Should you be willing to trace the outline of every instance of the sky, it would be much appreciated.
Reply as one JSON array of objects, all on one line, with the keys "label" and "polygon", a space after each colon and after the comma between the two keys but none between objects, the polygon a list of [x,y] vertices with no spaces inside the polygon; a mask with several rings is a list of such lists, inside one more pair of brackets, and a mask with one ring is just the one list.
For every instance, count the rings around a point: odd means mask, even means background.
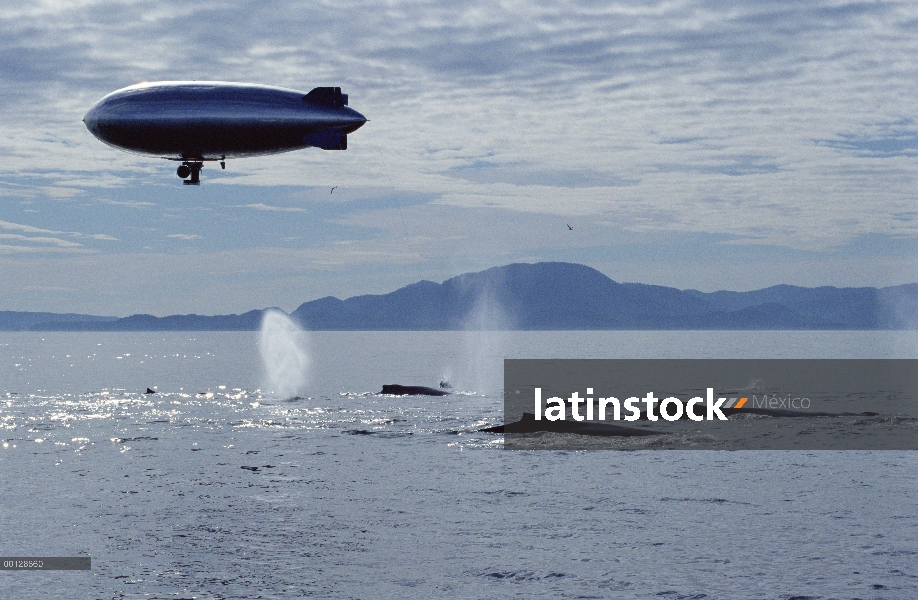
[{"label": "sky", "polygon": [[[918,281],[918,121],[918,5],[912,2],[779,1],[479,2],[400,1],[376,2],[37,0],[0,6],[0,310],[76,312],[106,315],[226,314],[273,306],[289,311],[314,298],[388,292],[421,279],[436,281],[513,262],[568,261],[590,265],[613,279],[711,291],[758,289],[772,285],[888,286]],[[349,136],[347,152],[308,149],[275,156],[230,160],[225,171],[206,164],[201,187],[183,186],[171,162],[121,152],[95,140],[80,121],[92,103],[112,91],[144,80],[225,80],[274,85],[306,91],[318,86],[339,86],[369,122]]]}]

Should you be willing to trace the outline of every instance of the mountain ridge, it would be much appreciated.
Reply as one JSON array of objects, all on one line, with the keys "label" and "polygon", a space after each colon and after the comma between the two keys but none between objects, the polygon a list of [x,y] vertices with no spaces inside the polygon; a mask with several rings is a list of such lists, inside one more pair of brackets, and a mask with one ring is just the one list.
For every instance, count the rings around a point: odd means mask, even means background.
[{"label": "mountain ridge", "polygon": [[[302,303],[289,315],[306,330],[442,330],[489,329],[549,330],[684,329],[913,329],[918,327],[918,283],[880,288],[823,286],[811,288],[782,284],[748,292],[683,290],[659,285],[617,282],[592,267],[575,263],[545,262],[537,263],[515,263],[451,277],[440,283],[422,280],[384,294],[364,294],[345,299],[329,296]],[[257,309],[240,314],[207,316],[191,314],[160,317],[140,314],[122,318],[70,315],[58,320],[49,313],[0,313],[15,316],[32,331],[222,331],[259,329],[264,312],[278,309]],[[4,319],[0,317],[0,330],[9,330]],[[43,320],[22,315],[44,315]]]}]

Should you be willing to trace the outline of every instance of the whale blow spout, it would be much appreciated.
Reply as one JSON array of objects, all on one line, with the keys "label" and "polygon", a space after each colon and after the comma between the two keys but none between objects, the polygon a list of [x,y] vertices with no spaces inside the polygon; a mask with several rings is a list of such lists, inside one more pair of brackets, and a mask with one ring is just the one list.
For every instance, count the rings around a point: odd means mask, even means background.
[{"label": "whale blow spout", "polygon": [[284,399],[301,395],[306,386],[309,363],[309,358],[306,348],[306,334],[283,312],[275,310],[265,312],[260,333],[259,345],[267,379],[267,387]]}]

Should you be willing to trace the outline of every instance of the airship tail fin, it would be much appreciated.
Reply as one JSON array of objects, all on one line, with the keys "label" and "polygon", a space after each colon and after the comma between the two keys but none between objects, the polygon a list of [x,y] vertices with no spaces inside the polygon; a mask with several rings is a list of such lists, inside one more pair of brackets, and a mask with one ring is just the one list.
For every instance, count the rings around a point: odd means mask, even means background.
[{"label": "airship tail fin", "polygon": [[340,87],[317,87],[304,96],[303,100],[309,103],[320,106],[325,106],[335,108],[348,105],[348,98],[347,94],[342,94]]}]

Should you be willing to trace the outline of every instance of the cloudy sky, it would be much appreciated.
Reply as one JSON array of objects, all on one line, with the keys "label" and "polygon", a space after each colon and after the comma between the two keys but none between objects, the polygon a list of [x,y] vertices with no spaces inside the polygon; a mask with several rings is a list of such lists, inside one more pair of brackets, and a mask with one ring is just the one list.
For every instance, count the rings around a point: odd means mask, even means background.
[{"label": "cloudy sky", "polygon": [[[918,4],[907,2],[788,1],[474,2],[400,1],[378,2],[34,0],[0,7],[0,259],[1,309],[112,314],[232,313],[274,305],[289,311],[312,298],[386,292],[421,279],[440,281],[461,273],[519,261],[561,260],[589,264],[614,279],[705,290],[749,290],[775,284],[881,286],[918,281],[918,59]],[[226,172],[206,166],[201,187],[182,186],[172,163],[120,152],[93,139],[80,119],[103,94],[143,80],[240,80],[307,90],[317,86],[340,86],[370,122],[350,137],[346,153],[309,149],[272,157],[228,161]]]}]

